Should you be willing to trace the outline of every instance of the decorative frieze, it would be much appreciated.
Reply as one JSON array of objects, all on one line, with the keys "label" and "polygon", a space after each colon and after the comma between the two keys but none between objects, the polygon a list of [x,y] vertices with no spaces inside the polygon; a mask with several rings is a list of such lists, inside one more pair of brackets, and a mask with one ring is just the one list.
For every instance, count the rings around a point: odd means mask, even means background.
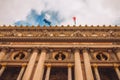
[{"label": "decorative frieze", "polygon": [[23,27],[23,28],[18,27],[10,29],[5,27],[1,27],[0,32],[0,37],[105,37],[103,38],[110,37],[120,37],[119,30],[120,32],[120,28],[109,27],[108,29],[106,26],[106,29],[100,28],[95,28],[97,27],[91,28],[93,27],[85,28],[78,27],[72,28],[74,27],[69,28],[63,27],[56,27],[58,28],[54,27],[56,28],[51,27],[47,28],[44,27],[38,28],[33,27],[35,28],[28,27],[30,28]]}]

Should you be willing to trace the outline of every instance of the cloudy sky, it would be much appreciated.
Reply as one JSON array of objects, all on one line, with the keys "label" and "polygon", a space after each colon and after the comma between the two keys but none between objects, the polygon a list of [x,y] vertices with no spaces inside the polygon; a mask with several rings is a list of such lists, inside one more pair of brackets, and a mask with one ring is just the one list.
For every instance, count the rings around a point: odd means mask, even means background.
[{"label": "cloudy sky", "polygon": [[52,25],[74,25],[74,23],[72,17],[76,16],[76,21],[77,25],[86,25],[84,24],[91,25],[120,25],[120,4],[119,6],[120,0],[0,0],[0,25],[42,25],[48,25],[42,20],[45,18],[47,18],[50,22],[51,20]]}]

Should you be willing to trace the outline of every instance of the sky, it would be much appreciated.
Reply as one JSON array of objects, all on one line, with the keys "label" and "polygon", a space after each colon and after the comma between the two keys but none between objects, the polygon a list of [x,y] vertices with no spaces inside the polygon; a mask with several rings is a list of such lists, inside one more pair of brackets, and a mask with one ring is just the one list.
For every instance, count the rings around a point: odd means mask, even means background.
[{"label": "sky", "polygon": [[73,19],[71,18],[76,17],[76,25],[113,25],[120,25],[120,7],[119,2],[120,4],[120,0],[0,0],[0,25],[18,25],[18,26],[22,25],[26,26],[27,24],[28,26],[35,25],[35,26],[39,25],[43,26],[44,25],[48,25],[42,20],[46,19],[50,21],[52,26],[57,25],[74,25]]}]

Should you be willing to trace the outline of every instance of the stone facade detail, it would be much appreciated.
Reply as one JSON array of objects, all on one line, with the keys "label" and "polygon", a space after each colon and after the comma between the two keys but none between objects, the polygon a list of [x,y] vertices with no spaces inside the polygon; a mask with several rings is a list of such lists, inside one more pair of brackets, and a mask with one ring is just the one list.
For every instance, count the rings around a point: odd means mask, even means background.
[{"label": "stone facade detail", "polygon": [[85,25],[87,26],[53,26],[47,27],[33,26],[26,27],[28,26],[22,26],[18,27],[14,26],[1,26],[0,31],[0,80],[120,80],[120,30],[120,26],[89,26]]}]

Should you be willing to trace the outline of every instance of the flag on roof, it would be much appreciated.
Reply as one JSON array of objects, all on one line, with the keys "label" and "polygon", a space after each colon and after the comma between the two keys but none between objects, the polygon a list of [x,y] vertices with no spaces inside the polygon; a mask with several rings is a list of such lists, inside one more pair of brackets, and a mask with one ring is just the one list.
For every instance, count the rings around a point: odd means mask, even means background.
[{"label": "flag on roof", "polygon": [[73,17],[74,25],[76,25],[76,17]]}]

